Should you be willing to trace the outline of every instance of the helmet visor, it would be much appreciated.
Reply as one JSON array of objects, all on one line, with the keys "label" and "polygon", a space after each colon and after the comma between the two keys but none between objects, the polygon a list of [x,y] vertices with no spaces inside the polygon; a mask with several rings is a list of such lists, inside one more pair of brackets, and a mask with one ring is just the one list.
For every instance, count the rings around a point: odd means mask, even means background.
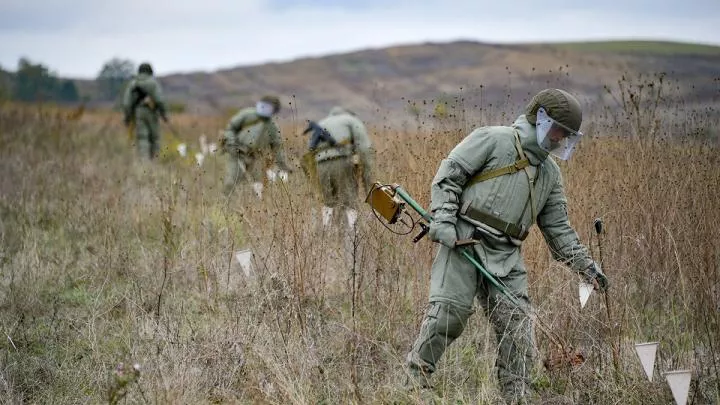
[{"label": "helmet visor", "polygon": [[537,110],[536,129],[537,140],[540,147],[547,152],[557,157],[562,160],[569,160],[573,153],[576,145],[579,141],[583,134],[579,131],[575,131],[550,117],[542,106]]}]

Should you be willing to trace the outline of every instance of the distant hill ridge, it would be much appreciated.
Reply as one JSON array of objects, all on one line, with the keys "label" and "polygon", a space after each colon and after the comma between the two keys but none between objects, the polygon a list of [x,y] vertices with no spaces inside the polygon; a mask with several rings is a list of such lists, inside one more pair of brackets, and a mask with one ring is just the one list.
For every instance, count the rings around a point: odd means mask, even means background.
[{"label": "distant hill ridge", "polygon": [[[365,117],[383,118],[400,117],[406,119],[412,115],[412,102],[427,108],[443,100],[463,99],[464,106],[522,102],[530,94],[549,86],[565,87],[587,99],[599,97],[604,85],[613,85],[624,74],[631,76],[664,72],[680,86],[677,97],[685,97],[685,101],[701,103],[716,99],[720,60],[720,46],[650,41],[616,41],[539,44],[494,44],[466,41],[446,43],[427,43],[357,51],[320,57],[309,57],[281,63],[271,63],[205,72],[174,74],[161,77],[165,92],[171,100],[185,104],[190,112],[205,114],[218,114],[252,104],[260,94],[275,93],[282,96],[285,107],[282,118],[317,118],[325,114],[334,105],[343,104]],[[79,84],[92,92],[92,81]]]}]

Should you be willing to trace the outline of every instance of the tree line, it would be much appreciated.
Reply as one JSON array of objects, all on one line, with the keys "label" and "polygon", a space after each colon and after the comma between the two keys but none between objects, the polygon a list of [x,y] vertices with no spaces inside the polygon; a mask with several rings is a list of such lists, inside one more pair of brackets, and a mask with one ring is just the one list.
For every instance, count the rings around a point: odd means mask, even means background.
[{"label": "tree line", "polygon": [[25,102],[53,102],[67,104],[73,104],[90,101],[119,103],[125,86],[135,73],[136,69],[135,63],[128,59],[114,58],[104,63],[95,79],[95,83],[82,95],[74,80],[62,78],[45,64],[32,62],[27,58],[20,58],[15,72],[0,68],[0,100],[11,100]]}]

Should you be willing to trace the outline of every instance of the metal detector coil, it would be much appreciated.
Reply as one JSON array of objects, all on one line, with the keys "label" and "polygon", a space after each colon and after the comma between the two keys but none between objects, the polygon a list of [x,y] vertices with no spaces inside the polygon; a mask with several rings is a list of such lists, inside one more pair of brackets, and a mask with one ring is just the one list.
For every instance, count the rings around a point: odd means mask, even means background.
[{"label": "metal detector coil", "polygon": [[385,186],[376,181],[372,186],[366,198],[365,202],[369,204],[376,212],[386,220],[388,224],[393,224],[397,222],[405,206],[405,202],[398,198],[393,188],[389,186]]}]

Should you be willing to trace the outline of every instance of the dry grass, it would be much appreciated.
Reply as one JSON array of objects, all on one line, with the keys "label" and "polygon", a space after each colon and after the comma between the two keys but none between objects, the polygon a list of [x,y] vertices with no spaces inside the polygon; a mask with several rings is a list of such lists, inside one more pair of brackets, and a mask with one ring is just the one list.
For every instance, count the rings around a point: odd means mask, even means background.
[{"label": "dry grass", "polygon": [[[141,365],[140,378],[127,384],[126,403],[416,403],[419,394],[404,392],[400,386],[403,357],[417,334],[425,302],[434,247],[426,238],[416,244],[383,228],[362,204],[358,230],[352,236],[321,228],[310,213],[321,206],[298,169],[286,184],[269,184],[261,203],[246,189],[229,201],[219,191],[225,160],[210,156],[201,169],[170,152],[156,164],[138,163],[115,114],[89,113],[74,121],[58,110],[5,105],[0,112],[0,325],[2,329],[0,368],[0,403],[105,403],[109,390],[118,395],[122,382],[115,372],[118,363]],[[541,319],[570,343],[586,352],[588,361],[576,369],[538,370],[535,383],[550,403],[670,403],[671,394],[659,372],[683,367],[693,370],[692,403],[717,403],[720,330],[720,189],[718,144],[691,134],[719,123],[711,116],[668,116],[651,139],[623,136],[627,127],[620,115],[594,120],[592,112],[587,120],[598,135],[585,140],[573,161],[562,165],[572,222],[599,259],[593,218],[604,219],[603,262],[612,284],[607,301],[595,294],[582,312],[577,302],[576,276],[551,260],[537,229],[523,247],[530,274],[531,296]],[[401,184],[423,204],[428,202],[430,181],[441,159],[466,133],[456,125],[405,131],[386,128],[372,132],[378,151],[377,179]],[[465,333],[447,352],[437,373],[438,397],[449,403],[498,403],[493,372],[494,344],[486,321],[477,313]],[[654,383],[646,381],[633,350],[633,342],[662,341]],[[175,123],[189,142],[204,132],[212,139],[224,122],[183,117]],[[231,255],[241,247],[251,247],[255,254],[255,276],[246,278]],[[299,124],[285,131],[290,156],[300,154],[305,140],[296,135]],[[539,362],[551,352],[550,342],[538,333]],[[619,364],[613,364],[613,349],[619,356]]]}]

